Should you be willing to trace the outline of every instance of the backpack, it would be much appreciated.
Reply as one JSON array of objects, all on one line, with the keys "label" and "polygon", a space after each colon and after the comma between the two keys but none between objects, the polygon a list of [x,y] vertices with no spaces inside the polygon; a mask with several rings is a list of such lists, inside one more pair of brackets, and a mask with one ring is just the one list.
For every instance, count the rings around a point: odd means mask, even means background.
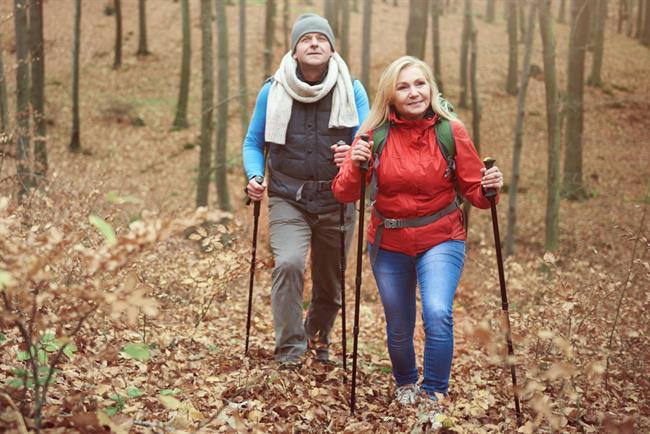
[{"label": "backpack", "polygon": [[[455,140],[450,120],[439,117],[434,127],[439,148],[447,163],[447,168],[444,175],[445,178],[451,177],[455,187],[459,203],[463,202],[458,183],[455,176],[456,165],[455,160],[456,153]],[[390,130],[390,122],[384,122],[373,130],[373,141],[374,143],[372,153],[375,163],[371,174],[370,191],[370,205],[374,204],[376,198],[377,188],[377,180],[376,169],[379,164],[379,158],[387,141]],[[457,117],[453,107],[450,103],[440,96],[438,98],[439,104],[450,113],[454,119]]]}]

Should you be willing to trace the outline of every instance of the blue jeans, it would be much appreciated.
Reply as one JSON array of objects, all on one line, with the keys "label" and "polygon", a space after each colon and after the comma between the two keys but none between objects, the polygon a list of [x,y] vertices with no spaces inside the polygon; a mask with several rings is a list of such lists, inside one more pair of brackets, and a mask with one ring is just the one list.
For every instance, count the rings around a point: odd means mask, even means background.
[{"label": "blue jeans", "polygon": [[425,334],[424,362],[422,388],[431,398],[436,393],[447,394],[453,351],[453,330],[452,307],[455,293],[464,264],[465,241],[449,240],[415,256],[392,252],[380,249],[372,268],[384,309],[387,326],[387,343],[393,369],[393,373],[397,386],[409,384],[417,384],[418,378],[413,340],[416,317],[416,283],[419,283],[422,306],[422,316]]}]

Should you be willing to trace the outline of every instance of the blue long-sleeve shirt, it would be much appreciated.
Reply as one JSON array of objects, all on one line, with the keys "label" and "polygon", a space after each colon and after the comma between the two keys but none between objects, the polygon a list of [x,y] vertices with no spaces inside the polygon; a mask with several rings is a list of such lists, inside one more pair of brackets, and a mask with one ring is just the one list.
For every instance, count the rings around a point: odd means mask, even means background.
[{"label": "blue long-sleeve shirt", "polygon": [[[258,95],[253,115],[249,124],[248,130],[243,145],[242,154],[244,167],[248,180],[256,176],[264,176],[264,154],[266,114],[268,95],[272,82],[270,81],[263,86]],[[350,142],[351,143],[359,127],[363,122],[369,113],[369,103],[366,91],[362,85],[358,80],[354,80],[353,87],[355,98],[355,103],[359,119],[359,125],[354,128]]]}]

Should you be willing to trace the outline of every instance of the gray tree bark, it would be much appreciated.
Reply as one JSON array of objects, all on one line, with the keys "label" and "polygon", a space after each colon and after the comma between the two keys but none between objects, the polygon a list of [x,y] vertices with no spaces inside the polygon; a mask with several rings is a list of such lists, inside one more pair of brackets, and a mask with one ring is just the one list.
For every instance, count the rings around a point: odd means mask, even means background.
[{"label": "gray tree bark", "polygon": [[289,51],[290,47],[289,36],[290,32],[289,21],[289,9],[290,5],[289,4],[290,0],[284,0],[283,5],[283,14],[282,12],[283,20],[283,27],[284,49],[285,53]]},{"label": "gray tree bark", "polygon": [[228,50],[228,34],[226,10],[226,0],[215,0],[217,23],[217,55],[218,67],[217,98],[218,104],[217,108],[216,139],[215,169],[216,173],[216,186],[218,201],[218,205],[220,209],[229,211],[231,208],[227,178],[227,142],[228,108],[229,61]]},{"label": "gray tree bark", "polygon": [[517,7],[516,0],[506,0],[508,8],[507,23],[509,46],[509,53],[508,72],[506,86],[506,90],[508,94],[515,95],[517,94],[517,77],[518,57],[517,34]]},{"label": "gray tree bark", "polygon": [[472,0],[464,0],[464,16],[462,33],[461,38],[460,61],[460,84],[461,88],[460,93],[459,107],[464,108],[468,107],[468,65],[469,43],[473,26],[472,13]]},{"label": "gray tree bark", "polygon": [[635,38],[640,40],[643,32],[643,23],[644,11],[648,9],[647,0],[637,0],[637,18],[636,25]]},{"label": "gray tree bark", "polygon": [[147,41],[146,22],[146,7],[145,0],[139,0],[139,42],[138,46],[137,55],[141,56],[145,56],[150,54],[148,47]]},{"label": "gray tree bark", "polygon": [[486,9],[486,13],[485,18],[487,23],[494,23],[495,19],[495,0],[487,0]]},{"label": "gray tree bark", "polygon": [[341,36],[340,53],[342,58],[347,62],[349,61],[350,45],[350,3],[348,0],[344,0],[341,5],[341,13],[342,17]]},{"label": "gray tree bark", "polygon": [[201,8],[201,24],[202,46],[201,50],[202,56],[202,88],[201,121],[200,149],[198,175],[197,196],[196,201],[197,207],[208,205],[209,184],[210,178],[212,125],[213,121],[214,93],[213,74],[214,74],[212,48],[213,50],[213,40],[211,23],[212,15],[211,0],[201,0],[200,6]]},{"label": "gray tree bark", "polygon": [[[477,75],[477,56],[478,52],[477,37],[477,30],[473,27],[470,38],[470,62],[469,71],[472,109],[472,141],[477,152],[480,156],[480,151],[481,137],[480,133],[481,109],[478,92]],[[470,215],[472,207],[468,200],[464,198],[463,208],[465,232],[469,227]]]},{"label": "gray tree bark", "polygon": [[366,90],[370,93],[370,84],[369,80],[370,64],[371,35],[372,15],[372,0],[364,0],[363,20],[362,37],[362,55],[361,76],[361,80]]},{"label": "gray tree bark", "polygon": [[589,23],[589,0],[574,0],[572,4],[571,31],[569,42],[569,56],[567,76],[567,91],[566,108],[567,112],[566,141],[564,160],[563,184],[562,189],[564,196],[571,200],[579,200],[587,197],[583,182],[582,172],[583,168],[582,148],[583,118],[584,69],[586,46],[588,41]]},{"label": "gray tree bark", "polygon": [[545,225],[545,251],[551,251],[557,250],[559,243],[560,178],[560,138],[559,115],[559,104],[555,58],[556,54],[555,49],[556,44],[550,10],[551,0],[538,0],[540,29],[543,48],[543,57],[546,105],[548,154],[547,171],[547,191]]},{"label": "gray tree bark", "polygon": [[566,0],[560,0],[560,4],[558,16],[558,22],[561,23],[566,23]]},{"label": "gray tree bark", "polygon": [[265,80],[273,74],[272,69],[273,51],[275,36],[275,0],[266,0],[265,24],[264,43],[264,69],[263,71],[264,75],[263,80]]},{"label": "gray tree bark", "polygon": [[122,60],[122,21],[121,4],[121,0],[114,0],[115,13],[116,19],[116,34],[115,45],[114,60],[113,69],[117,69],[121,66]]},{"label": "gray tree bark", "polygon": [[650,2],[647,0],[645,0],[644,13],[645,16],[643,29],[641,38],[641,43],[646,46],[650,46]]},{"label": "gray tree bark", "polygon": [[420,0],[410,0],[409,7],[409,18],[406,35],[406,54],[422,59],[424,58],[426,40],[427,39],[421,36],[426,35],[428,16],[428,10],[429,2]]},{"label": "gray tree bark", "polygon": [[440,93],[444,95],[443,82],[441,70],[440,35],[439,17],[441,13],[441,4],[442,0],[432,0],[431,9],[432,33],[433,66],[434,77]]},{"label": "gray tree bark", "polygon": [[[8,104],[6,84],[6,80],[4,71],[3,58],[2,48],[0,48],[0,137],[4,131],[5,133],[9,131],[9,119],[8,115],[9,111]],[[0,33],[0,42],[2,38]],[[0,43],[0,47],[2,46]]]},{"label": "gray tree bark", "polygon": [[592,17],[593,33],[593,56],[591,72],[586,84],[597,87],[601,87],[603,83],[601,75],[602,65],[604,54],[604,40],[607,12],[607,0],[596,0],[596,5],[593,19]]},{"label": "gray tree bark", "polygon": [[187,108],[189,96],[189,86],[191,74],[191,42],[190,21],[189,0],[181,0],[182,28],[182,54],[179,93],[175,118],[172,127],[175,130],[184,129],[189,126],[187,118]]},{"label": "gray tree bark", "polygon": [[79,72],[80,64],[80,40],[81,10],[81,0],[75,0],[75,15],[73,39],[72,91],[72,129],[71,140],[69,146],[69,150],[73,152],[80,152],[81,148],[80,133],[79,98],[79,84],[80,76]]},{"label": "gray tree bark", "polygon": [[14,9],[16,56],[16,150],[17,176],[19,185],[18,194],[20,199],[31,189],[30,156],[30,123],[29,102],[30,98],[29,87],[29,39],[27,17],[27,0],[15,0]]},{"label": "gray tree bark", "polygon": [[34,123],[34,154],[35,160],[33,184],[36,185],[46,176],[48,167],[46,143],[46,124],[44,116],[45,102],[45,73],[44,50],[43,21],[43,0],[31,0],[29,15],[30,23],[30,31],[32,83],[31,98]]},{"label": "gray tree bark", "polygon": [[527,89],[529,81],[531,60],[532,56],[537,3],[531,3],[529,10],[525,42],[525,49],[521,75],[521,83],[519,88],[516,121],[512,168],[512,177],[509,189],[509,201],[507,221],[507,230],[505,250],[505,255],[508,256],[515,254],[515,241],[516,233],[518,184],[520,176],[520,165],[523,146],[523,134],[525,111]]}]

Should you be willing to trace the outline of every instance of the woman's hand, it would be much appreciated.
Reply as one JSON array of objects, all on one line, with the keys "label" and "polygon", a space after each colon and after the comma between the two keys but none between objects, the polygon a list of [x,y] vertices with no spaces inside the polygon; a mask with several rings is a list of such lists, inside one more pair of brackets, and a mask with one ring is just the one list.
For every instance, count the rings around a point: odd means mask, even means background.
[{"label": "woman's hand", "polygon": [[356,167],[359,167],[360,163],[370,160],[371,156],[371,150],[374,144],[375,143],[371,140],[367,142],[359,138],[353,145],[352,150],[351,159],[353,163]]},{"label": "woman's hand", "polygon": [[481,168],[482,177],[481,184],[484,189],[495,189],[498,193],[503,186],[503,175],[497,166],[494,166],[489,169]]}]

